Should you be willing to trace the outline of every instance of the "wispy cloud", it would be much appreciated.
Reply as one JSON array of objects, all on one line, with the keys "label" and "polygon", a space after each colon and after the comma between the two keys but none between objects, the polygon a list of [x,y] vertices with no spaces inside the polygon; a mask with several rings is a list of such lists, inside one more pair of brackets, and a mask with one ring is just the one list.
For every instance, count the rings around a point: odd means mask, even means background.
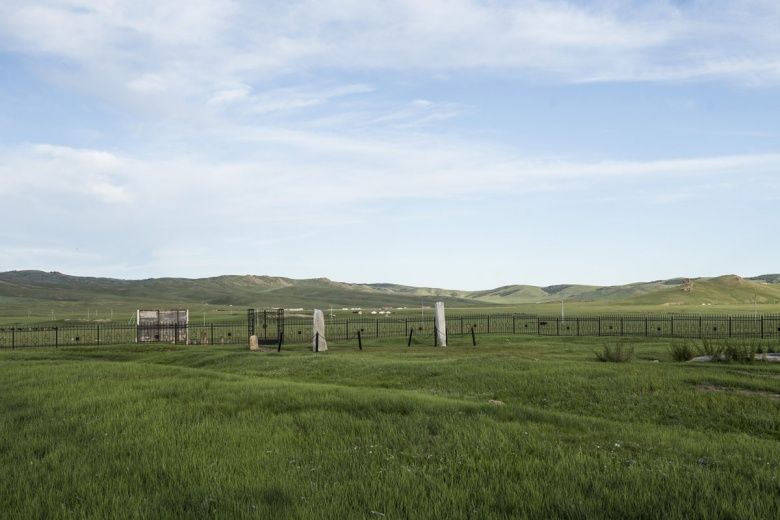
[{"label": "wispy cloud", "polygon": [[[193,1],[7,0],[0,3],[0,58],[10,56],[10,86],[25,96],[9,93],[0,158],[0,216],[9,221],[26,218],[31,241],[15,236],[15,261],[41,253],[56,262],[64,259],[37,243],[77,234],[86,220],[109,236],[116,229],[144,231],[137,248],[148,252],[146,259],[119,261],[127,241],[116,241],[110,262],[119,270],[141,273],[189,255],[203,257],[192,270],[205,269],[215,259],[202,253],[206,247],[181,237],[159,246],[172,214],[182,223],[179,232],[219,237],[221,246],[231,248],[246,225],[278,230],[277,236],[299,236],[307,226],[397,218],[381,208],[423,200],[432,203],[533,194],[583,193],[619,201],[625,193],[647,193],[647,201],[673,205],[721,190],[728,180],[737,192],[759,182],[753,198],[776,199],[780,153],[772,148],[772,124],[710,125],[719,110],[700,92],[686,93],[686,115],[703,117],[668,153],[659,136],[683,118],[648,125],[635,114],[636,89],[620,98],[618,87],[712,85],[745,93],[766,93],[780,87],[780,4],[770,0],[712,1],[572,1],[392,0]],[[561,112],[532,106],[552,102],[562,84],[586,109],[593,89],[624,103],[625,110],[604,133],[602,148],[588,149],[601,124],[596,110],[583,110],[575,122]],[[11,109],[19,99],[47,99],[59,114],[51,117],[33,100],[21,118]],[[538,98],[523,106],[523,86]],[[527,115],[534,118],[526,127],[514,124]],[[707,145],[686,146],[698,136]],[[664,105],[664,111],[680,112],[680,106]],[[721,139],[724,130],[733,130],[733,139]],[[762,143],[749,142],[752,131]]]},{"label": "wispy cloud", "polygon": [[[336,0],[313,2],[226,2],[211,0],[190,1],[184,9],[179,2],[167,0],[136,2],[88,2],[80,0],[60,0],[36,3],[8,0],[0,9],[3,46],[8,49],[67,57],[93,75],[110,68],[128,88],[159,90],[166,84],[179,90],[189,84],[215,95],[218,84],[239,83],[327,67],[443,70],[482,67],[536,71],[574,81],[675,81],[694,78],[724,77],[739,82],[780,82],[780,46],[775,29],[780,23],[780,9],[776,2],[756,0],[678,3],[674,2],[544,2],[533,0],[508,3],[430,0],[424,2],[405,0],[378,3]],[[160,70],[173,76],[160,82]]]},{"label": "wispy cloud", "polygon": [[[50,145],[36,145],[4,150],[0,158],[6,166],[0,173],[11,178],[11,169],[27,173],[2,187],[6,194],[22,194],[30,190],[51,194],[50,204],[57,207],[59,194],[69,192],[107,204],[134,202],[123,211],[147,215],[152,220],[171,212],[181,215],[216,214],[219,209],[196,201],[219,200],[219,206],[230,212],[239,207],[250,207],[261,193],[264,207],[283,214],[300,215],[303,208],[322,210],[375,200],[445,198],[465,195],[523,193],[552,189],[565,190],[574,182],[585,182],[596,192],[603,183],[624,182],[640,179],[655,181],[688,179],[695,185],[699,182],[711,185],[711,179],[742,176],[744,185],[756,176],[764,176],[780,170],[780,154],[763,154],[646,161],[569,162],[546,158],[518,157],[497,149],[465,149],[418,141],[406,141],[378,147],[372,141],[349,141],[347,148],[310,142],[305,136],[288,141],[298,152],[298,160],[279,160],[271,157],[219,162],[207,159],[175,160],[138,159],[95,150],[82,150]],[[306,155],[323,147],[342,151],[315,165]],[[274,218],[267,212],[251,218]],[[353,153],[363,145],[362,154]],[[67,203],[76,212],[80,208]]]}]

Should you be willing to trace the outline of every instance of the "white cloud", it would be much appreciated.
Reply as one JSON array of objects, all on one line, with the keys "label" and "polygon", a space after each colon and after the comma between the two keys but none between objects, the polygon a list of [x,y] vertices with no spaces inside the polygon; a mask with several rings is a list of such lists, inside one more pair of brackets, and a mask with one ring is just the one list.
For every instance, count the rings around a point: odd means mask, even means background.
[{"label": "white cloud", "polygon": [[217,90],[211,97],[207,103],[211,105],[222,105],[235,103],[243,100],[247,98],[251,92],[251,88],[247,85],[242,84],[233,87]]},{"label": "white cloud", "polygon": [[[164,160],[130,158],[94,150],[81,150],[45,145],[3,150],[0,163],[10,166],[0,171],[6,193],[23,197],[26,193],[47,198],[47,204],[81,212],[81,206],[61,197],[63,193],[76,193],[110,204],[134,202],[123,209],[134,218],[153,221],[172,214],[197,220],[196,215],[227,221],[237,208],[263,207],[263,211],[246,215],[247,219],[262,222],[300,217],[303,221],[314,215],[331,216],[341,208],[373,201],[447,198],[473,195],[520,193],[586,186],[595,191],[610,183],[636,180],[647,182],[683,180],[688,192],[699,183],[715,178],[744,176],[746,183],[753,176],[771,175],[780,169],[780,154],[743,155],[648,161],[569,162],[550,159],[512,156],[505,150],[436,144],[427,140],[408,140],[377,147],[370,139],[354,141],[326,160],[312,162],[310,153],[319,154],[320,146],[303,139],[294,139],[289,144],[299,151],[290,160],[285,152],[276,157],[261,150],[257,157],[224,161],[188,159]],[[25,171],[24,177],[14,177],[16,171]],[[362,146],[362,154],[354,152]]]},{"label": "white cloud", "polygon": [[129,164],[112,153],[96,150],[82,149],[46,144],[38,144],[26,146],[7,148],[0,150],[2,161],[0,168],[0,190],[8,194],[48,199],[49,203],[56,204],[59,198],[78,211],[79,207],[68,202],[68,195],[86,196],[95,201],[107,204],[113,204],[130,202],[133,198],[126,190],[124,184],[133,176],[133,169]]},{"label": "white cloud", "polygon": [[132,80],[128,84],[128,88],[141,92],[161,92],[168,89],[168,82],[162,77],[160,75],[147,73],[140,76]]},{"label": "white cloud", "polygon": [[[418,69],[427,73],[476,67],[542,73],[568,81],[677,81],[694,78],[723,78],[745,83],[780,82],[780,41],[776,28],[780,23],[780,9],[776,2],[755,0],[678,3],[662,1],[616,3],[604,0],[590,3],[526,1],[514,2],[483,2],[475,0],[399,0],[379,3],[350,0],[263,2],[203,0],[188,2],[185,8],[175,0],[101,2],[74,0],[27,1],[7,0],[0,8],[0,45],[7,50],[65,57],[79,66],[81,71],[105,80],[109,70],[114,81],[140,91],[171,89],[198,94],[205,103],[224,84],[246,84],[300,72],[321,71],[325,69]],[[164,80],[148,70],[167,71],[171,77]]]},{"label": "white cloud", "polygon": [[325,87],[317,89],[308,88],[290,88],[270,90],[253,96],[248,102],[250,108],[252,112],[260,114],[283,111],[290,111],[320,105],[335,99],[350,96],[369,93],[373,91],[372,87],[362,84],[351,84],[334,87]]}]

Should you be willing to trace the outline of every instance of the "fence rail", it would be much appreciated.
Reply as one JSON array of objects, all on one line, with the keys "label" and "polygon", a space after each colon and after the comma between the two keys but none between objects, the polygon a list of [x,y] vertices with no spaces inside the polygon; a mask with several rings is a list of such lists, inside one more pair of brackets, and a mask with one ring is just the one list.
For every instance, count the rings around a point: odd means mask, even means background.
[{"label": "fence rail", "polygon": [[[109,324],[94,324],[35,326],[0,326],[0,348],[11,348],[45,346],[57,347],[82,345],[87,346],[159,342],[189,344],[244,344],[247,340],[247,324],[244,322],[178,325],[159,325],[152,327],[145,325]],[[151,337],[151,341],[141,340],[142,333]]]},{"label": "fence rail", "polygon": [[[780,315],[735,315],[729,316],[707,315],[612,315],[563,317],[520,314],[488,314],[447,316],[447,335],[452,336],[470,335],[473,328],[475,334],[527,335],[548,336],[599,336],[689,338],[780,338]],[[362,318],[327,320],[327,338],[334,341],[356,339],[358,330],[363,338],[406,337],[411,333],[415,336],[433,338],[435,325],[433,317],[403,318]],[[285,342],[311,342],[311,320],[288,317],[285,321]]]},{"label": "fence rail", "polygon": [[[581,336],[687,338],[753,338],[780,339],[780,315],[611,315],[562,317],[521,314],[475,314],[447,316],[447,335],[452,336],[491,334],[550,336]],[[250,312],[245,321],[180,325],[160,325],[150,332],[147,326],[120,324],[92,324],[36,326],[0,326],[0,348],[47,346],[104,345],[140,343],[149,338],[159,342],[190,344],[245,344],[252,333],[267,341],[283,338],[284,343],[300,344],[312,342],[312,322],[309,318],[285,317],[282,313]],[[325,336],[332,341],[356,340],[359,331],[362,339],[404,337],[430,338],[433,345],[434,317],[356,317],[347,319],[327,319]]]}]

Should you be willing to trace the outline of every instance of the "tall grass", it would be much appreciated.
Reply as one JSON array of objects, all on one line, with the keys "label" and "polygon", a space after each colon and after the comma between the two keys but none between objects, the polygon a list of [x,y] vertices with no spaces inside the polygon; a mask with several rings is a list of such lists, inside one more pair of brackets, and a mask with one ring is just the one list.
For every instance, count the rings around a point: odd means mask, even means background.
[{"label": "tall grass", "polygon": [[622,363],[631,361],[634,354],[634,348],[630,346],[626,346],[623,342],[619,342],[613,345],[605,344],[600,352],[599,351],[595,352],[596,357],[599,361],[604,362]]},{"label": "tall grass", "polygon": [[[593,364],[592,349],[602,346],[598,339],[495,337],[481,339],[479,349],[468,346],[406,348],[405,341],[366,341],[361,353],[353,343],[329,343],[329,351],[315,356],[306,345],[269,353],[249,353],[245,347],[140,345],[117,347],[41,349],[0,353],[0,518],[642,518],[662,511],[665,518],[772,518],[780,506],[780,419],[775,402],[768,398],[698,390],[700,384],[780,393],[780,366],[730,368],[667,363]],[[635,339],[637,356],[657,358],[668,352],[669,342]],[[490,399],[502,401],[506,406],[490,406]]]},{"label": "tall grass", "polygon": [[671,345],[670,350],[672,357],[675,361],[687,361],[697,356],[709,356],[712,361],[727,363],[752,363],[759,354],[769,353],[776,349],[771,343],[766,343],[759,340],[733,339],[714,340],[710,339],[703,339],[697,344],[688,341]]},{"label": "tall grass", "polygon": [[690,341],[685,341],[681,342],[674,342],[670,347],[670,353],[674,361],[683,362],[693,359],[697,354],[696,346]]}]

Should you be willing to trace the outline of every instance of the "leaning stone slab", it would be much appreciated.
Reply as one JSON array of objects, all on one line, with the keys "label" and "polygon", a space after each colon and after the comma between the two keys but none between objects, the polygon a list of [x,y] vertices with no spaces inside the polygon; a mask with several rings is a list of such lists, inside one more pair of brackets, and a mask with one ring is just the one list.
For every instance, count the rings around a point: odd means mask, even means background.
[{"label": "leaning stone slab", "polygon": [[323,311],[315,308],[313,318],[312,350],[315,352],[320,351],[327,351],[327,344],[325,332],[325,323]]},{"label": "leaning stone slab", "polygon": [[[725,355],[721,354],[716,356],[707,356],[709,355],[695,357],[688,361],[690,362],[703,362],[726,361],[727,359]],[[780,353],[767,353],[765,354],[755,354],[753,359],[767,362],[780,362]]]},{"label": "leaning stone slab", "polygon": [[706,356],[701,356],[695,357],[689,360],[689,362],[711,362],[714,360],[714,356],[704,355]]},{"label": "leaning stone slab", "polygon": [[258,338],[256,335],[252,335],[249,339],[249,345],[250,351],[258,351],[260,350]]},{"label": "leaning stone slab", "polygon": [[435,330],[437,337],[437,345],[447,347],[446,317],[445,316],[444,302],[436,302],[435,307]]}]

